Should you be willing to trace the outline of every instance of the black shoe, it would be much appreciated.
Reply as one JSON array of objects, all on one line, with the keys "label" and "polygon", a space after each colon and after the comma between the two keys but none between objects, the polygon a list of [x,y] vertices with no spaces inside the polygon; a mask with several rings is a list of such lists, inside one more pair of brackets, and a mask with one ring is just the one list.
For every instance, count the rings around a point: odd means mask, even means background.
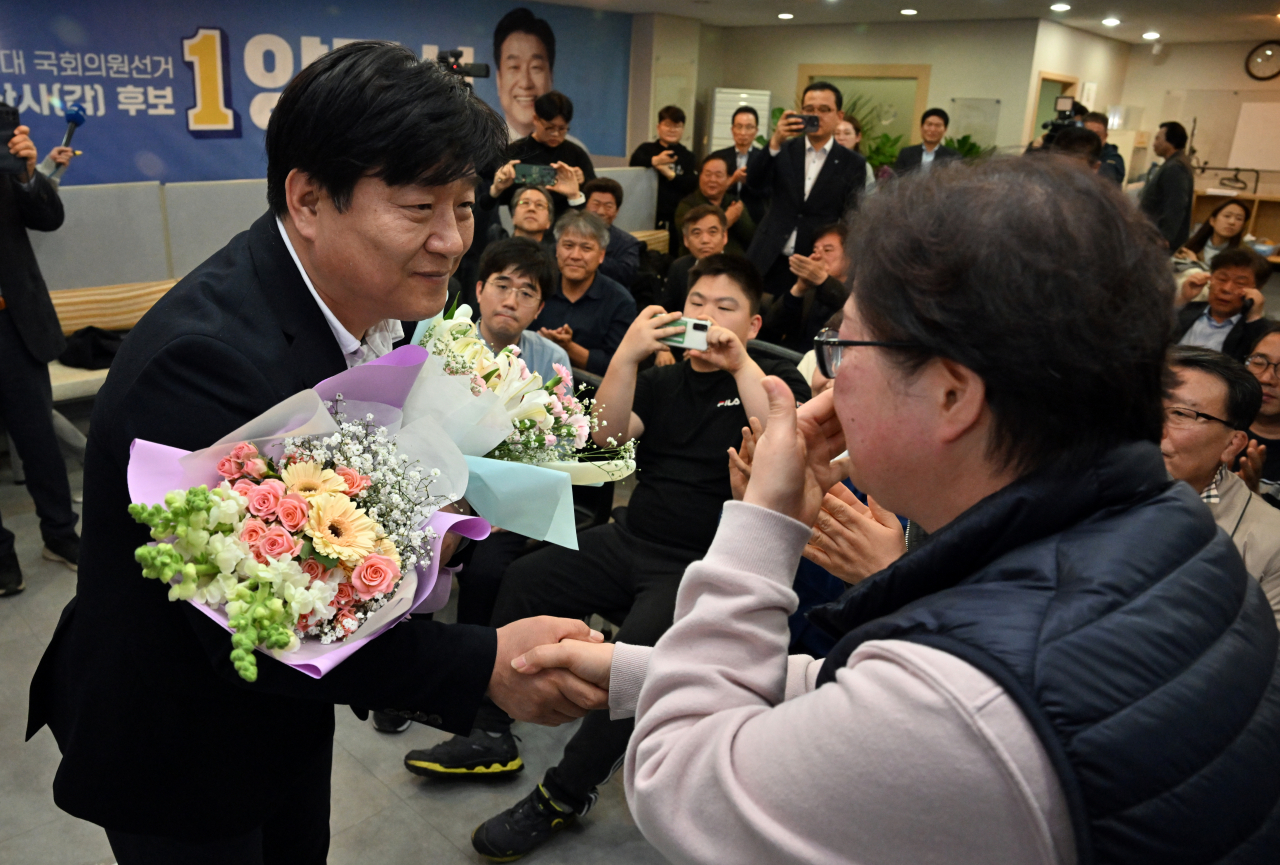
[{"label": "black shoe", "polygon": [[387,712],[376,711],[372,713],[373,727],[381,733],[400,733],[406,731],[411,726],[412,722],[408,717]]},{"label": "black shoe", "polygon": [[60,538],[46,539],[44,548],[41,556],[48,561],[63,563],[73,572],[78,572],[79,540],[77,536],[73,535],[68,538]]},{"label": "black shoe", "polygon": [[576,822],[578,817],[570,807],[558,803],[548,795],[543,785],[539,784],[529,795],[511,808],[489,819],[474,830],[472,836],[473,848],[484,857],[496,862],[510,862],[522,857],[548,840],[552,834]]},{"label": "black shoe", "polygon": [[12,552],[6,556],[0,557],[0,597],[17,594],[25,589],[23,576],[16,553]]},{"label": "black shoe", "polygon": [[410,751],[405,758],[405,766],[412,773],[424,776],[439,777],[479,776],[494,777],[521,772],[524,767],[514,735],[507,731],[499,737],[490,736],[486,731],[476,730],[469,736],[456,736],[430,749]]}]

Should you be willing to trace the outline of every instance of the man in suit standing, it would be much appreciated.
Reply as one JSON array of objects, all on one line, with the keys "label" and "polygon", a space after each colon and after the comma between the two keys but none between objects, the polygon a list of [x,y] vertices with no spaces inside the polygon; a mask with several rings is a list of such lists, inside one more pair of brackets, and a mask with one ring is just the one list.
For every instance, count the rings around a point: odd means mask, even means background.
[{"label": "man in suit standing", "polygon": [[894,171],[900,175],[913,170],[929,170],[936,161],[940,163],[960,158],[960,153],[942,144],[949,122],[949,116],[946,111],[940,108],[930,108],[923,113],[921,120],[921,132],[922,144],[909,146],[900,150],[894,166]]},{"label": "man in suit standing", "polygon": [[765,275],[765,292],[777,298],[792,285],[789,256],[811,254],[818,229],[840,221],[848,208],[855,207],[865,184],[865,159],[834,142],[836,124],[842,119],[842,94],[834,85],[821,81],[811,83],[802,94],[803,114],[817,116],[818,129],[801,137],[805,122],[798,112],[785,111],[770,140],[768,149],[753,153],[747,166],[747,189],[770,196],[770,209],[758,227],[747,255]]},{"label": "man in suit standing", "polygon": [[731,129],[734,145],[712,152],[707,158],[717,157],[724,160],[730,171],[729,192],[743,202],[753,221],[758,224],[763,218],[768,202],[767,196],[755,194],[748,190],[745,182],[748,163],[751,155],[761,150],[754,145],[758,132],[758,112],[752,106],[744,105],[736,109],[731,120]]},{"label": "man in suit standing", "polygon": [[267,127],[269,212],[192,272],[159,301],[125,340],[95,406],[86,459],[85,566],[31,685],[28,737],[48,723],[64,756],[54,782],[54,800],[63,810],[104,827],[120,865],[184,862],[322,865],[327,858],[334,704],[417,711],[427,724],[466,733],[484,695],[527,719],[556,724],[579,716],[602,695],[567,679],[521,688],[509,662],[532,645],[591,634],[580,621],[546,618],[520,621],[511,631],[410,618],[371,641],[319,680],[260,653],[256,683],[241,681],[230,664],[227,633],[188,603],[169,603],[165,588],[142,577],[133,552],[149,535],[127,514],[129,448],[135,437],[189,450],[208,445],[295,392],[388,352],[406,320],[422,320],[441,311],[451,276],[473,236],[474,175],[497,164],[507,143],[504,124],[459,78],[391,43],[357,41],[312,62],[287,85]]},{"label": "man in suit standing", "polygon": [[1151,169],[1140,196],[1140,208],[1156,226],[1171,251],[1176,251],[1185,244],[1190,234],[1192,204],[1194,193],[1194,183],[1191,163],[1185,151],[1188,141],[1187,131],[1179,122],[1172,121],[1161,123],[1152,144],[1153,152],[1165,161]]},{"label": "man in suit standing", "polygon": [[[27,230],[52,231],[60,227],[65,216],[59,196],[47,177],[36,170],[37,153],[26,126],[19,126],[7,144],[9,152],[23,161],[26,169],[20,174],[0,175],[0,306],[0,415],[25,466],[27,485],[40,520],[44,558],[64,563],[73,570],[77,569],[79,542],[66,469],[55,435],[48,363],[58,357],[67,345],[27,234]],[[26,587],[14,547],[15,535],[0,524],[0,597],[16,594]]]}]

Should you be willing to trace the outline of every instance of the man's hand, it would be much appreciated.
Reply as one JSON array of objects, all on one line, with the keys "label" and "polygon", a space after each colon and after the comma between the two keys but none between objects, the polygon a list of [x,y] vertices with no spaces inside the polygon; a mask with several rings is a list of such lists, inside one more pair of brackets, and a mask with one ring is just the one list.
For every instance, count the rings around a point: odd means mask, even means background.
[{"label": "man's hand", "polygon": [[1266,301],[1264,295],[1256,288],[1244,288],[1242,297],[1253,302],[1246,319],[1247,322],[1257,321],[1263,317],[1265,312],[1265,305]]},{"label": "man's hand", "polygon": [[728,226],[732,226],[741,216],[744,210],[744,206],[741,200],[737,200],[728,206],[725,210],[726,221]]},{"label": "man's hand", "polygon": [[707,350],[686,349],[687,356],[701,359],[720,369],[735,375],[753,362],[748,355],[745,346],[735,333],[717,324],[711,316],[705,316],[712,323],[707,333]]},{"label": "man's hand", "polygon": [[50,151],[49,156],[57,166],[66,166],[77,153],[70,147],[61,145],[54,148]]},{"label": "man's hand", "polygon": [[585,182],[585,173],[583,169],[574,165],[572,168],[576,181],[581,187]]},{"label": "man's hand", "polygon": [[1250,439],[1247,446],[1241,455],[1240,467],[1237,474],[1246,484],[1253,493],[1260,493],[1259,486],[1262,468],[1265,463],[1267,450],[1265,445],[1260,445],[1256,440]]},{"label": "man's hand", "polygon": [[822,284],[829,278],[829,274],[821,262],[813,257],[795,254],[788,259],[789,268],[799,279],[795,286],[791,289],[791,293],[798,297],[803,296],[810,289]]},{"label": "man's hand", "polygon": [[763,431],[763,426],[758,418],[750,417],[749,422],[750,426],[742,428],[742,443],[739,449],[729,448],[729,468],[732,496],[735,501],[742,501],[749,481],[756,443]]},{"label": "man's hand", "polygon": [[8,149],[11,154],[25,160],[27,166],[26,173],[18,179],[24,183],[31,179],[36,169],[37,159],[37,152],[34,144],[30,138],[30,129],[23,124],[15,128],[13,137],[8,141]]},{"label": "man's hand", "polygon": [[1209,282],[1210,274],[1203,271],[1193,271],[1187,275],[1183,282],[1179,296],[1179,307],[1195,299]]},{"label": "man's hand", "polygon": [[844,435],[834,407],[833,391],[828,391],[812,399],[797,411],[791,389],[779,378],[769,375],[763,382],[769,401],[769,413],[764,432],[757,442],[752,465],[752,474],[742,501],[777,511],[810,526],[814,524],[826,491],[848,475],[847,460],[832,461],[844,451]]},{"label": "man's hand", "polygon": [[564,723],[583,716],[590,710],[607,706],[607,693],[599,687],[583,680],[566,670],[554,669],[537,674],[522,675],[512,664],[513,660],[540,646],[558,643],[565,639],[601,643],[604,637],[580,620],[541,616],[517,621],[497,629],[497,653],[487,695],[512,718],[552,726]]},{"label": "man's hand", "polygon": [[833,485],[824,498],[808,544],[802,555],[847,583],[855,584],[884,569],[901,557],[906,551],[905,532],[894,514],[882,508],[869,496],[867,505],[862,504],[843,483]]},{"label": "man's hand", "polygon": [[653,167],[658,168],[662,166],[668,166],[677,162],[678,158],[673,151],[668,149],[658,154],[651,158],[651,163]]},{"label": "man's hand", "polygon": [[654,355],[654,365],[658,367],[662,367],[676,364],[674,354],[665,344],[663,348],[658,350]]},{"label": "man's hand", "polygon": [[576,198],[580,192],[578,172],[576,174],[574,167],[562,162],[551,163],[551,167],[556,169],[556,182],[547,188],[550,191],[559,193],[570,199]]},{"label": "man's hand", "polygon": [[574,333],[572,327],[566,323],[558,328],[554,329],[549,329],[544,327],[539,329],[539,334],[544,337],[551,340],[561,347],[567,349],[567,346],[573,342],[573,337]]},{"label": "man's hand", "polygon": [[510,160],[497,170],[490,188],[490,196],[496,198],[513,185],[515,180],[515,166],[520,164],[520,160]]},{"label": "man's hand", "polygon": [[684,326],[670,326],[672,322],[679,320],[682,316],[681,312],[668,313],[661,306],[652,305],[645,308],[629,327],[613,358],[637,365],[651,355],[669,347],[659,339],[681,334],[684,330]]},{"label": "man's hand", "polygon": [[804,121],[798,112],[787,110],[782,115],[770,139],[770,150],[780,150],[785,141],[802,133],[804,126]]},{"label": "man's hand", "polygon": [[728,182],[729,188],[740,183],[744,183],[747,177],[747,170],[745,166],[735,170],[733,174],[729,177]]},{"label": "man's hand", "polygon": [[567,640],[556,644],[539,646],[512,660],[512,667],[523,674],[533,675],[545,670],[561,669],[607,692],[609,685],[614,646],[607,643],[593,643],[574,640]]}]

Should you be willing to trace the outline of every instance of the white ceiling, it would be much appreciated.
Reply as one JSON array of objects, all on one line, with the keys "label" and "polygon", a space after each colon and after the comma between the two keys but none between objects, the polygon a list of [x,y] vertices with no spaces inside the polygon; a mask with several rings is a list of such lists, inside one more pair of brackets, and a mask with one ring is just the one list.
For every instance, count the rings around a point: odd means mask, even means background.
[{"label": "white ceiling", "polygon": [[[1068,0],[1072,10],[1059,14],[1048,9],[1053,0],[555,0],[562,3],[619,12],[656,13],[693,18],[716,26],[794,25],[1044,18],[1130,43],[1142,43],[1144,32],[1157,31],[1164,42],[1257,41],[1280,38],[1280,0]],[[1108,17],[1118,18],[1123,23],[1114,27],[1103,27],[1101,20]],[[902,8],[915,8],[919,13],[909,17],[899,13]],[[791,21],[778,20],[778,13],[793,13]]]}]

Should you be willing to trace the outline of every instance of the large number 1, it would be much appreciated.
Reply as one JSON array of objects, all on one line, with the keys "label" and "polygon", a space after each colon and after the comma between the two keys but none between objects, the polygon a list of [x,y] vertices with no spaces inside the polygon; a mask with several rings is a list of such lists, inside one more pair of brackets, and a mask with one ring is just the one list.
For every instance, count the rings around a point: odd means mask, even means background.
[{"label": "large number 1", "polygon": [[225,32],[219,28],[200,27],[193,36],[182,40],[184,62],[192,68],[195,98],[195,103],[187,112],[188,131],[195,137],[239,137],[241,133],[239,114],[232,107],[229,74],[229,46]]}]

